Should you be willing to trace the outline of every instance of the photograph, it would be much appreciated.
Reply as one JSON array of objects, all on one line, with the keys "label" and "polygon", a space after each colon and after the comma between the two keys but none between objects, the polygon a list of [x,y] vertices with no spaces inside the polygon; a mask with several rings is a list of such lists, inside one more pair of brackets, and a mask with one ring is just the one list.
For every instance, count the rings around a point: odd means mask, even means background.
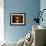
[{"label": "photograph", "polygon": [[25,21],[26,17],[25,19],[25,13],[11,13],[10,16],[10,24],[13,25],[25,25]]}]

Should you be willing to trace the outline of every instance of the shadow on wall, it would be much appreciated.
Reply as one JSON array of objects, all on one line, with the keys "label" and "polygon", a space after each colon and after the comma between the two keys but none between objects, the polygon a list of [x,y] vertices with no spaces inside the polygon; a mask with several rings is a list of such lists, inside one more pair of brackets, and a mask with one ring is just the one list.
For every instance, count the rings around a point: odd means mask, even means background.
[{"label": "shadow on wall", "polygon": [[37,15],[34,19],[35,22],[36,20],[36,23],[40,23],[40,18],[42,22],[44,21],[42,15],[43,17],[43,14],[46,9],[43,9],[43,11],[39,11],[37,14]]}]

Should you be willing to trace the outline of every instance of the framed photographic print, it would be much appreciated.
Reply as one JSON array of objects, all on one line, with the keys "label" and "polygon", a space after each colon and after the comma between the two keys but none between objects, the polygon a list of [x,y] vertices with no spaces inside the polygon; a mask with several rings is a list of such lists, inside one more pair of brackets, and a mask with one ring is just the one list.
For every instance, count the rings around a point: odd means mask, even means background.
[{"label": "framed photographic print", "polygon": [[11,13],[10,16],[10,25],[25,25],[26,24],[26,20],[25,13]]}]

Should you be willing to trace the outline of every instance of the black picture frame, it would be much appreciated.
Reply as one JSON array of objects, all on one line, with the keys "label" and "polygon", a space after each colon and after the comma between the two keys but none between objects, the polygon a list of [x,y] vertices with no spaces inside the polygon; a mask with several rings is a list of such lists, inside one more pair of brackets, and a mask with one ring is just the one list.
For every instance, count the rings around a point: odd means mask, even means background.
[{"label": "black picture frame", "polygon": [[26,24],[26,16],[25,15],[27,14],[23,13],[10,13],[10,25],[17,26],[21,26]]}]

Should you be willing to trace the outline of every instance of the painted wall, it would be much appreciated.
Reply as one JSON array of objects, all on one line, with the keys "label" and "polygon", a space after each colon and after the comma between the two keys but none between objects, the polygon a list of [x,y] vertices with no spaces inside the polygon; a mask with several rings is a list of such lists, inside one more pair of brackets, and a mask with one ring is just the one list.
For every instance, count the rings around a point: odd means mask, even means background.
[{"label": "painted wall", "polygon": [[[40,0],[40,10],[43,11],[41,10],[46,9],[46,5],[45,7],[46,3],[46,0]],[[46,19],[45,21],[46,16],[45,15],[46,11],[45,11],[42,16],[43,16],[44,21],[42,22],[41,20],[40,25],[45,26],[46,26]]]},{"label": "painted wall", "polygon": [[[43,12],[42,18],[43,16],[43,23],[41,20],[40,25],[41,25],[46,27],[46,10]],[[46,0],[41,0],[40,3],[40,7],[41,11],[44,9],[46,9],[46,4]]]},{"label": "painted wall", "polygon": [[[38,16],[36,15],[36,11],[37,13],[40,9],[40,0],[4,0],[4,32],[5,40],[10,41],[17,41],[21,38],[25,36],[30,30],[31,32],[32,26],[33,25],[37,24],[34,22],[33,21],[34,17]],[[22,26],[10,26],[10,13],[18,13],[16,12],[22,13],[26,13],[26,25]]]},{"label": "painted wall", "polygon": [[[46,7],[44,5],[46,1],[44,0],[40,0],[40,9],[41,11]],[[44,25],[45,24],[45,20],[42,22],[41,20],[40,25]],[[42,14],[43,18],[45,17],[43,16]],[[45,2],[44,3],[44,1],[45,1]]]}]

